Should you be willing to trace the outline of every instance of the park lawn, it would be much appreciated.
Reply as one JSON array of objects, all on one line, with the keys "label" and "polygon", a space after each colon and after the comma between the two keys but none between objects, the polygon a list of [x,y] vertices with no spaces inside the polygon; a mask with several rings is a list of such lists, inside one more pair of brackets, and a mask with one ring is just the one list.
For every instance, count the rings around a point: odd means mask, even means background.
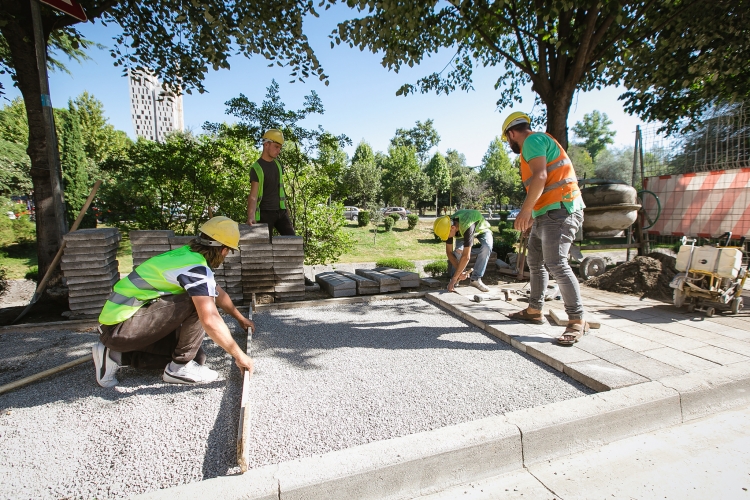
[{"label": "park lawn", "polygon": [[36,273],[38,263],[35,243],[12,244],[4,247],[0,250],[0,266],[6,270],[6,279],[25,279],[27,273],[32,272]]},{"label": "park lawn", "polygon": [[372,225],[360,228],[355,221],[348,223],[344,230],[354,239],[354,248],[340,257],[339,263],[374,262],[381,258],[400,257],[411,261],[440,259],[445,257],[445,244],[434,239],[432,230],[433,220],[419,221],[417,227],[412,230],[408,230],[408,224],[406,220],[397,222],[390,232],[385,232],[383,226],[379,225],[377,234],[373,244],[373,229]]}]

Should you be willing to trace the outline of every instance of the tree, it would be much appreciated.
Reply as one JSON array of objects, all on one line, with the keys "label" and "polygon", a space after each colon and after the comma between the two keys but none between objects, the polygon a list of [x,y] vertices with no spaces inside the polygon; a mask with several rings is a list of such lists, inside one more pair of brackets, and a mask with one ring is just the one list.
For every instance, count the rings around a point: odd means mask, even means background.
[{"label": "tree", "polygon": [[660,28],[652,24],[649,16],[657,11],[664,2],[653,0],[578,0],[571,2],[494,2],[490,0],[451,0],[447,2],[407,0],[347,0],[348,6],[369,15],[340,23],[330,36],[335,43],[345,43],[382,54],[382,66],[397,72],[405,65],[411,67],[445,48],[457,51],[444,70],[424,77],[414,84],[403,85],[396,94],[405,95],[419,91],[445,93],[472,89],[472,73],[475,65],[501,68],[495,87],[504,89],[497,104],[500,109],[521,101],[521,88],[530,83],[539,103],[546,108],[547,130],[567,149],[567,118],[574,94],[618,82],[622,74],[613,62],[627,58],[639,41]]},{"label": "tree", "polygon": [[576,143],[576,145],[584,147],[589,154],[591,158],[596,158],[599,152],[606,148],[610,144],[614,143],[613,139],[616,133],[609,128],[612,124],[606,113],[601,113],[595,109],[592,113],[585,114],[583,120],[576,123],[573,129],[575,134],[581,141]]},{"label": "tree", "polygon": [[[206,91],[201,82],[209,69],[229,68],[229,54],[239,53],[246,56],[261,55],[273,63],[290,66],[293,78],[303,80],[313,75],[328,80],[302,31],[302,19],[309,13],[316,15],[312,3],[300,0],[280,0],[271,7],[259,2],[225,2],[221,0],[198,0],[176,4],[162,0],[79,0],[89,19],[118,25],[122,30],[111,50],[115,65],[128,69],[148,70],[161,79],[172,92]],[[36,208],[37,250],[40,276],[45,273],[58,249],[62,237],[55,222],[43,113],[40,83],[29,1],[0,0],[0,71],[9,72],[23,97],[29,126],[28,147]],[[43,51],[53,48],[62,48],[65,55],[71,56],[86,48],[86,41],[74,27],[79,21],[45,6],[41,6]],[[53,283],[60,277],[58,272],[53,278]]]},{"label": "tree", "polygon": [[407,130],[399,128],[390,143],[394,146],[414,146],[421,164],[425,163],[428,157],[429,151],[434,147],[438,145],[440,141],[440,137],[434,128],[432,119],[428,119],[424,123],[417,121],[415,127]]},{"label": "tree", "polygon": [[379,197],[381,186],[381,170],[376,163],[372,149],[368,143],[362,141],[357,147],[353,156],[351,165],[345,170],[344,177],[344,182],[348,188],[348,198],[350,202],[361,207],[365,207],[372,203],[376,202]]},{"label": "tree", "polygon": [[116,129],[109,123],[107,118],[104,114],[103,104],[92,95],[85,91],[75,98],[72,103],[79,121],[84,150],[87,158],[98,165],[110,156],[118,154],[129,145],[130,140],[125,132]]},{"label": "tree", "polygon": [[427,166],[426,171],[435,192],[435,206],[436,214],[438,214],[438,199],[440,191],[444,191],[450,188],[451,173],[445,158],[440,152],[436,152]]},{"label": "tree", "polygon": [[571,145],[568,150],[567,153],[572,163],[577,176],[580,179],[593,177],[595,173],[594,161],[588,151],[581,146],[575,145]]},{"label": "tree", "polygon": [[608,149],[602,150],[595,160],[595,173],[596,177],[606,179],[623,181],[630,185],[632,179],[633,159],[633,147],[625,147],[623,148],[610,150]]},{"label": "tree", "polygon": [[404,205],[406,199],[413,194],[416,183],[416,178],[422,172],[417,159],[416,149],[412,146],[391,146],[388,151],[388,155],[385,160],[382,178],[385,201],[389,204],[395,204]]},{"label": "tree", "polygon": [[489,193],[486,183],[482,181],[477,173],[472,168],[467,168],[464,172],[463,181],[459,189],[459,198],[462,207],[476,209],[480,209],[486,203]]},{"label": "tree", "polygon": [[[79,212],[83,206],[91,188],[91,180],[89,174],[88,163],[84,148],[78,115],[72,101],[69,101],[68,111],[60,114],[61,133],[60,138],[60,157],[64,191],[67,208],[66,214],[69,226],[74,222]],[[90,208],[80,227],[96,227],[96,219]]]},{"label": "tree", "polygon": [[627,112],[638,114],[645,121],[661,121],[664,129],[670,132],[699,123],[702,116],[718,102],[740,102],[750,100],[750,68],[747,63],[750,58],[750,46],[747,42],[750,36],[750,0],[718,0],[717,1],[669,2],[649,14],[649,23],[663,27],[638,45],[632,45],[629,57],[614,69],[623,73],[623,82],[628,90],[620,97]]},{"label": "tree", "polygon": [[451,173],[451,182],[449,196],[449,202],[450,210],[452,210],[455,203],[453,199],[454,194],[457,196],[461,189],[461,186],[465,183],[467,167],[466,166],[466,159],[464,155],[455,150],[450,149],[446,151],[446,162]]},{"label": "tree", "polygon": [[479,178],[492,192],[497,203],[504,204],[518,204],[522,203],[524,194],[519,171],[512,163],[509,157],[504,143],[497,136],[491,143],[487,151],[483,157],[479,172]]}]

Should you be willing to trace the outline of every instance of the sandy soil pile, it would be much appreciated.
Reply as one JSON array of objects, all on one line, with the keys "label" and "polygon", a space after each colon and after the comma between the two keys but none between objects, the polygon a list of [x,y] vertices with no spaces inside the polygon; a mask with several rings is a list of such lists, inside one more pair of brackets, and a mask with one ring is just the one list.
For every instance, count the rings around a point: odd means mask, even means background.
[{"label": "sandy soil pile", "polygon": [[672,290],[668,285],[676,273],[675,266],[676,258],[655,251],[644,257],[637,257],[610,270],[599,276],[586,281],[585,285],[595,288],[612,292],[636,295],[649,298],[672,302]]}]

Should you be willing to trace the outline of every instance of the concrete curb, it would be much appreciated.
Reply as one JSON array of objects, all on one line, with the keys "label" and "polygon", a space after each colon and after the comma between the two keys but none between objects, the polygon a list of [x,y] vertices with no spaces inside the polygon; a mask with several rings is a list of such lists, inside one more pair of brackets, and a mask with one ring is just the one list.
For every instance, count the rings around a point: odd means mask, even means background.
[{"label": "concrete curb", "polygon": [[55,330],[69,330],[85,328],[94,328],[99,325],[98,321],[94,319],[90,319],[86,320],[74,320],[39,323],[26,323],[15,325],[11,325],[0,327],[0,334],[26,330],[38,330],[42,329]]},{"label": "concrete curb", "polygon": [[256,311],[283,309],[295,309],[307,307],[316,307],[347,304],[354,304],[386,300],[407,299],[423,298],[429,292],[425,291],[419,292],[406,292],[386,294],[361,296],[332,298],[307,301],[283,302],[256,305]]}]

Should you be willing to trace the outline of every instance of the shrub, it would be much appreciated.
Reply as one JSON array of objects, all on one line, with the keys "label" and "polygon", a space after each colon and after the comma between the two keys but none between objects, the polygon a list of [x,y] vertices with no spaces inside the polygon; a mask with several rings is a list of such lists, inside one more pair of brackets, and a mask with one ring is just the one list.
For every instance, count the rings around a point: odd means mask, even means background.
[{"label": "shrub", "polygon": [[408,228],[409,230],[413,230],[417,225],[419,220],[419,216],[416,214],[411,214],[407,216],[408,222]]},{"label": "shrub", "polygon": [[25,279],[29,280],[38,281],[38,266],[31,266],[25,275]]},{"label": "shrub", "polygon": [[517,243],[520,239],[521,232],[517,230],[508,228],[503,228],[505,229],[500,230],[500,238],[505,242],[511,245]]},{"label": "shrub", "polygon": [[448,268],[448,264],[447,260],[437,260],[424,265],[424,271],[429,274],[433,277],[442,276],[447,274]]},{"label": "shrub", "polygon": [[358,213],[358,217],[357,219],[358,223],[358,227],[363,227],[367,226],[370,222],[370,213],[366,211],[363,210]]},{"label": "shrub", "polygon": [[504,222],[507,221],[507,218],[510,213],[510,211],[499,211],[498,214],[499,218]]},{"label": "shrub", "polygon": [[376,267],[386,267],[408,271],[416,272],[416,265],[411,261],[401,258],[396,257],[394,258],[382,258],[376,262]]},{"label": "shrub", "polygon": [[401,220],[401,216],[399,214],[391,213],[393,214],[389,214],[389,217],[393,219],[394,223],[394,224]]},{"label": "shrub", "polygon": [[2,295],[5,291],[7,287],[8,283],[7,282],[7,271],[4,267],[0,267],[0,295]]},{"label": "shrub", "polygon": [[391,230],[391,229],[395,223],[393,218],[391,217],[386,217],[383,221],[385,228],[386,232]]},{"label": "shrub", "polygon": [[517,252],[513,245],[506,242],[501,238],[494,238],[493,245],[493,251],[495,251],[499,259],[507,262],[507,254]]}]

